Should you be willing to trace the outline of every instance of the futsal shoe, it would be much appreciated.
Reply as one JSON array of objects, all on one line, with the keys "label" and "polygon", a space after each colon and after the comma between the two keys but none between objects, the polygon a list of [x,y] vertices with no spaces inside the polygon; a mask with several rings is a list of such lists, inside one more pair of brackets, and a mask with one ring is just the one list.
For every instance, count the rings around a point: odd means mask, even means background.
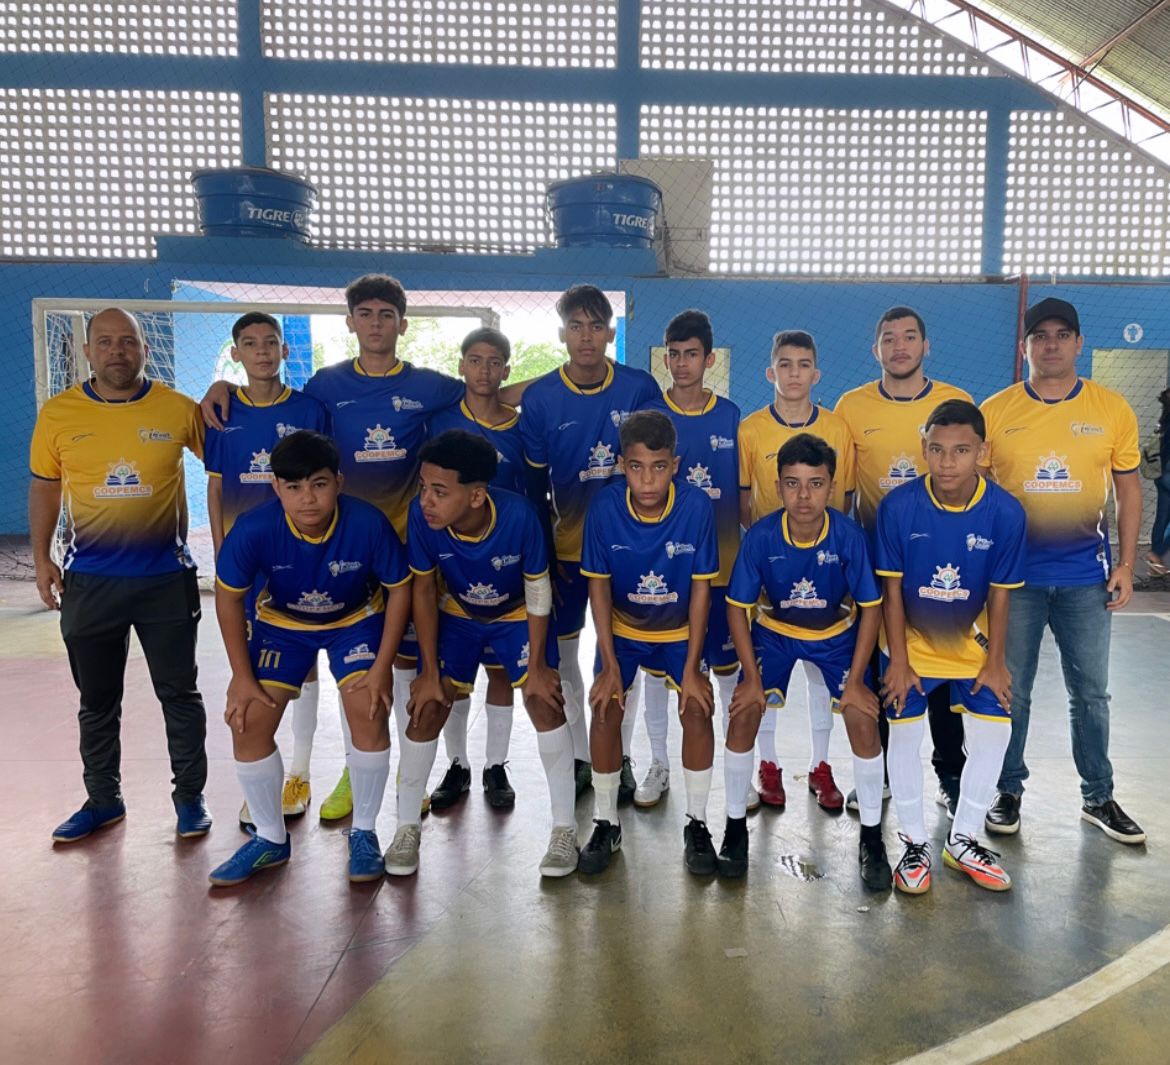
[{"label": "futsal shoe", "polygon": [[948,838],[943,850],[944,865],[966,874],[979,886],[992,891],[1006,891],[1012,887],[1011,879],[998,861],[999,854],[984,847],[968,835],[953,835]]},{"label": "futsal shoe", "polygon": [[872,832],[868,826],[863,826],[859,846],[859,866],[861,879],[867,889],[874,892],[882,892],[890,890],[892,883],[892,873],[879,826],[872,826]]},{"label": "futsal shoe", "polygon": [[482,777],[482,786],[489,805],[497,809],[512,809],[515,804],[515,792],[509,782],[504,763],[483,768]]},{"label": "futsal shoe", "polygon": [[304,815],[311,800],[310,784],[308,780],[296,774],[290,774],[284,782],[282,794],[282,808],[283,816],[287,818],[299,817]]},{"label": "futsal shoe", "polygon": [[238,849],[233,856],[212,871],[208,878],[212,885],[218,887],[234,886],[245,881],[261,871],[286,864],[291,856],[291,836],[282,844],[277,844],[258,836],[253,832],[249,841]]},{"label": "futsal shoe", "polygon": [[747,791],[746,804],[746,808],[748,812],[753,812],[759,809],[761,804],[760,795],[756,788],[749,783]]},{"label": "futsal shoe", "polygon": [[421,828],[418,824],[399,825],[391,844],[384,856],[385,872],[392,876],[410,876],[418,871],[421,834]]},{"label": "futsal shoe", "polygon": [[628,756],[623,756],[619,775],[618,800],[618,805],[627,805],[633,801],[637,788],[637,784],[634,776],[632,759]]},{"label": "futsal shoe", "polygon": [[758,775],[758,790],[759,800],[766,805],[780,808],[786,805],[786,795],[782,782],[782,771],[776,763],[768,761],[760,761]]},{"label": "futsal shoe", "polygon": [[685,863],[689,872],[696,875],[713,875],[717,869],[717,857],[707,824],[703,821],[688,815],[689,819],[684,829]]},{"label": "futsal shoe", "polygon": [[350,828],[348,835],[348,880],[354,883],[367,882],[381,879],[385,872],[385,864],[376,832]]},{"label": "futsal shoe", "polygon": [[212,825],[212,819],[207,809],[206,803],[203,795],[199,795],[194,799],[187,802],[180,802],[177,798],[173,800],[177,818],[177,834],[182,838],[195,838],[207,835]]},{"label": "futsal shoe", "polygon": [[721,877],[737,879],[745,876],[748,868],[748,837],[746,818],[727,818],[723,842],[717,857],[717,872]]},{"label": "futsal shoe", "polygon": [[574,759],[575,793],[577,799],[586,791],[592,789],[592,766],[590,762],[580,759]]},{"label": "futsal shoe", "polygon": [[985,828],[991,834],[1012,835],[1019,832],[1021,822],[1020,811],[1022,797],[1004,792],[998,792],[994,801],[985,816]]},{"label": "futsal shoe", "polygon": [[815,794],[818,806],[828,811],[840,811],[844,804],[844,797],[837,787],[833,778],[831,766],[823,760],[808,775],[808,785],[809,791]]},{"label": "futsal shoe", "polygon": [[53,842],[64,843],[71,843],[79,841],[99,830],[122,821],[126,815],[126,808],[124,803],[120,801],[112,805],[101,807],[96,806],[87,801],[83,806],[55,829],[52,835]]},{"label": "futsal shoe", "polygon": [[620,849],[622,840],[621,826],[604,820],[595,819],[595,828],[589,840],[580,853],[578,867],[580,872],[591,875],[603,872],[608,867],[613,852]]},{"label": "futsal shoe", "polygon": [[447,809],[463,798],[469,792],[471,780],[471,772],[456,759],[452,762],[439,785],[430,795],[430,804],[432,809],[437,810]]},{"label": "futsal shoe", "polygon": [[319,813],[320,820],[325,821],[340,820],[352,814],[353,804],[352,791],[348,767],[346,767],[334,789],[321,805]]},{"label": "futsal shoe", "polygon": [[539,866],[540,874],[545,877],[555,878],[567,876],[578,868],[579,854],[575,827],[558,827],[552,829],[548,848]]},{"label": "futsal shoe", "polygon": [[899,892],[914,895],[925,893],[931,887],[931,861],[928,842],[915,843],[906,835],[899,833],[898,837],[904,845],[903,855],[894,871],[894,884]]},{"label": "futsal shoe", "polygon": [[634,795],[634,804],[639,807],[646,808],[652,807],[658,804],[662,797],[670,789],[670,775],[668,766],[659,761],[654,760],[642,782],[637,788]]},{"label": "futsal shoe", "polygon": [[1139,825],[1126,814],[1115,800],[1110,799],[1101,805],[1084,805],[1081,812],[1082,819],[1098,827],[1111,838],[1125,844],[1136,845],[1146,842],[1146,835]]}]

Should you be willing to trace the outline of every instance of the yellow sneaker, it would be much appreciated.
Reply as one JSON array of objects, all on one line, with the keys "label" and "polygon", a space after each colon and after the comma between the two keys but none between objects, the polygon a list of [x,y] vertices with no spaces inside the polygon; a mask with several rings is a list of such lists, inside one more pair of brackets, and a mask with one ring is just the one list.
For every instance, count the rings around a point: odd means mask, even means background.
[{"label": "yellow sneaker", "polygon": [[282,812],[285,817],[300,817],[304,814],[311,800],[310,784],[308,780],[293,773],[287,777],[284,783],[282,795]]},{"label": "yellow sneaker", "polygon": [[321,820],[326,821],[339,820],[352,814],[353,802],[349,773],[347,767],[333,790],[323,803],[320,809],[319,816]]}]

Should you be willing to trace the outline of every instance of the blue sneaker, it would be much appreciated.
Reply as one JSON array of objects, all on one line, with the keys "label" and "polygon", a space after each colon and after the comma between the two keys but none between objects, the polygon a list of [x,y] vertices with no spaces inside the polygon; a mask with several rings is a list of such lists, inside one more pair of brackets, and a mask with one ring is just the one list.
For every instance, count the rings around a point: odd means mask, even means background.
[{"label": "blue sneaker", "polygon": [[354,882],[366,882],[381,879],[385,872],[384,861],[378,839],[375,831],[351,829],[348,834],[349,858],[349,881]]},{"label": "blue sneaker", "polygon": [[174,803],[177,816],[177,834],[183,838],[191,838],[200,837],[207,834],[212,825],[212,819],[207,809],[204,797],[200,794],[196,799],[183,803],[175,798]]},{"label": "blue sneaker", "polygon": [[119,822],[125,818],[126,812],[125,804],[120,801],[113,805],[101,807],[93,806],[88,800],[85,805],[54,830],[52,836],[53,842],[66,843],[78,842],[100,829]]},{"label": "blue sneaker", "polygon": [[232,857],[212,871],[208,878],[212,885],[220,887],[232,886],[243,882],[262,870],[286,864],[291,856],[291,838],[287,838],[283,844],[275,844],[250,832],[251,837],[248,842],[238,849]]}]

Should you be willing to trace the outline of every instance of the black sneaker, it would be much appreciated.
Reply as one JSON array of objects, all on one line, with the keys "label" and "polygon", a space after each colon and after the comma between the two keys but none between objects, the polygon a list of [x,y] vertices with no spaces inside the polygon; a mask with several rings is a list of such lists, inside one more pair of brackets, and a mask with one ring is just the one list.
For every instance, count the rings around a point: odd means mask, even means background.
[{"label": "black sneaker", "polygon": [[867,826],[863,826],[859,846],[859,858],[860,876],[865,887],[870,891],[877,892],[889,891],[892,886],[892,873],[880,828],[875,825],[871,833]]},{"label": "black sneaker", "polygon": [[482,784],[488,803],[494,808],[509,809],[515,806],[515,793],[509,782],[505,768],[505,763],[483,768],[482,777]]},{"label": "black sneaker", "polygon": [[471,771],[456,760],[451,763],[440,784],[431,794],[431,809],[439,810],[451,807],[457,802],[469,791],[471,780]]},{"label": "black sneaker", "polygon": [[1018,833],[1020,826],[1020,809],[1022,797],[999,791],[985,818],[985,826],[987,831],[994,834],[1009,835]]},{"label": "black sneaker", "polygon": [[578,799],[586,791],[592,789],[592,767],[590,762],[580,759],[574,759],[575,795]]},{"label": "black sneaker", "polygon": [[720,876],[731,878],[742,878],[746,874],[748,866],[748,836],[745,818],[735,819],[727,818],[724,839],[717,858],[717,870]]},{"label": "black sneaker", "polygon": [[632,802],[637,786],[633,771],[633,764],[630,756],[623,756],[621,765],[618,792],[618,805],[626,805]]},{"label": "black sneaker", "polygon": [[690,872],[697,875],[713,875],[717,868],[717,859],[709,829],[705,822],[690,815],[684,830],[685,858],[686,867]]},{"label": "black sneaker", "polygon": [[609,866],[612,853],[620,848],[622,840],[620,823],[612,824],[607,821],[595,819],[595,828],[589,840],[580,853],[577,870],[586,874],[595,874],[603,872]]},{"label": "black sneaker", "polygon": [[948,819],[953,821],[957,811],[958,799],[958,795],[957,791],[946,785],[940,783],[936,792],[935,800],[937,805],[944,807],[947,812]]},{"label": "black sneaker", "polygon": [[1082,807],[1081,815],[1082,819],[1097,826],[1109,837],[1122,843],[1134,845],[1146,842],[1146,835],[1139,825],[1126,815],[1118,803],[1111,799],[1099,805],[1094,806],[1086,805]]}]

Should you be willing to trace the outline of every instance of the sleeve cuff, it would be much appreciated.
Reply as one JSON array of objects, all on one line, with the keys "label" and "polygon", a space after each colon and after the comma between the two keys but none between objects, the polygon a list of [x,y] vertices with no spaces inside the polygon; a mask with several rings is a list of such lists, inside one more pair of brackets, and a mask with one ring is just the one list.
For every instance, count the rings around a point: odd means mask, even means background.
[{"label": "sleeve cuff", "polygon": [[231,592],[238,593],[245,593],[250,590],[250,586],[240,587],[233,586],[227,583],[218,577],[217,577],[215,582],[217,586]]},{"label": "sleeve cuff", "polygon": [[860,607],[871,607],[880,606],[883,601],[882,597],[872,601],[860,601],[856,603]]},{"label": "sleeve cuff", "polygon": [[1025,585],[1025,581],[1021,581],[1010,583],[993,582],[989,582],[991,587],[994,587],[1006,589],[1012,589],[1022,587]]},{"label": "sleeve cuff", "polygon": [[902,571],[895,571],[883,569],[875,569],[875,574],[882,577],[896,577],[900,578],[904,575]]},{"label": "sleeve cuff", "polygon": [[734,599],[729,596],[725,598],[725,602],[730,605],[749,610],[753,608],[758,604],[754,603],[745,603]]},{"label": "sleeve cuff", "polygon": [[30,470],[30,475],[35,479],[48,482],[59,483],[62,478],[59,476],[47,476],[39,474],[34,471]]},{"label": "sleeve cuff", "polygon": [[579,571],[581,575],[591,578],[606,579],[611,579],[611,574],[593,572],[581,568]]}]

